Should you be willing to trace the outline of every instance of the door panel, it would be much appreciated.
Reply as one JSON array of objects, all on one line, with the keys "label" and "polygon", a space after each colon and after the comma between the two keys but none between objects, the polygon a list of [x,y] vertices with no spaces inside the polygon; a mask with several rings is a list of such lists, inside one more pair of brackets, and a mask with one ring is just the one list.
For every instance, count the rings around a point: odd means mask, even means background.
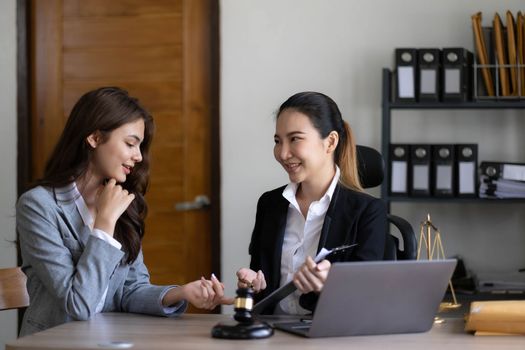
[{"label": "door panel", "polygon": [[[217,27],[218,10],[214,0],[44,0],[31,2],[31,38],[32,97],[33,179],[42,176],[45,161],[55,144],[73,105],[83,93],[101,86],[120,86],[139,98],[155,118],[156,130],[151,150],[151,169],[150,186],[146,197],[149,208],[143,245],[145,260],[151,275],[152,282],[159,284],[182,284],[220,271],[218,266],[219,246],[211,242],[218,242],[218,160],[211,156],[218,156],[218,129],[211,126],[217,125],[218,77]],[[202,194],[212,198],[212,208],[194,211],[175,211],[175,203],[189,201]]]}]

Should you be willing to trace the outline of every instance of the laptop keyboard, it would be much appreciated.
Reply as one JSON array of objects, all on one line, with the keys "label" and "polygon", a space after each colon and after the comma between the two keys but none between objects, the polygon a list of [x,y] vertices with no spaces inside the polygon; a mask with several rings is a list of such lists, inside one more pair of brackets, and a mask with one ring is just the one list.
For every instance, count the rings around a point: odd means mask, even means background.
[{"label": "laptop keyboard", "polygon": [[310,319],[303,319],[298,322],[283,322],[279,324],[291,329],[302,329],[306,330],[310,329],[312,322],[312,320]]}]

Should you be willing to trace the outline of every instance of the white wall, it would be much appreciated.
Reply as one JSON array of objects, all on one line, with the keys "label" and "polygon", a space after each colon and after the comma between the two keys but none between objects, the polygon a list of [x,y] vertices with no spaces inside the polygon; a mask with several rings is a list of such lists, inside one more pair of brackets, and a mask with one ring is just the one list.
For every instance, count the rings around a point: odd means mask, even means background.
[{"label": "white wall", "polygon": [[[257,199],[265,191],[287,183],[287,177],[273,158],[274,112],[283,101],[295,92],[310,90],[324,92],[334,99],[353,128],[359,143],[381,148],[381,68],[393,66],[393,52],[396,47],[464,47],[473,49],[470,15],[481,10],[484,15],[484,25],[491,25],[494,12],[524,10],[523,1],[459,0],[424,1],[418,0],[371,0],[361,1],[339,0],[221,0],[221,46],[222,234],[222,275],[230,295],[235,292],[235,270],[249,264],[248,245],[253,226]],[[521,218],[524,204],[421,204],[393,204],[392,211],[409,219],[416,230],[428,211],[442,232],[446,255],[461,253],[468,267],[478,270],[511,269],[525,266],[525,220]],[[480,160],[499,159],[525,161],[524,142],[519,134],[524,128],[523,111],[412,111],[408,113],[395,111],[392,142],[479,142]]]},{"label": "white wall", "polygon": [[[12,241],[16,240],[15,229],[14,209],[16,198],[16,168],[17,151],[16,138],[17,133],[16,104],[16,23],[16,0],[2,0],[0,4],[0,89],[0,135],[0,254],[0,268],[16,266],[16,249]],[[0,349],[3,349],[6,341],[16,338],[16,311],[1,311],[0,316]]]}]

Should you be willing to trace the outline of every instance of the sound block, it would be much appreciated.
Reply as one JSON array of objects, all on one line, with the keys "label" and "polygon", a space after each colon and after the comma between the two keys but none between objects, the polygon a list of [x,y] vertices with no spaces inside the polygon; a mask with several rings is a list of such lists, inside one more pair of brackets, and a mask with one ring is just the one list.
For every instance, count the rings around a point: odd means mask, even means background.
[{"label": "sound block", "polygon": [[260,339],[269,337],[273,335],[273,330],[268,324],[255,321],[251,323],[220,323],[214,326],[211,331],[212,337],[216,338],[231,339]]}]

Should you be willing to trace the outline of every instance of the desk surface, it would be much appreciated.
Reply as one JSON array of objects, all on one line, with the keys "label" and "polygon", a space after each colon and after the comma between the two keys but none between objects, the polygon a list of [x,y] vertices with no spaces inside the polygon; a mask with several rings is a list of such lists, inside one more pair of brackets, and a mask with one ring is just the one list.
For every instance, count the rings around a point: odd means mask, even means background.
[{"label": "desk surface", "polygon": [[525,349],[525,338],[521,336],[502,336],[476,337],[463,332],[463,319],[447,319],[441,324],[435,324],[431,330],[426,333],[308,339],[281,332],[276,330],[274,336],[260,340],[231,340],[215,339],[210,336],[211,329],[218,321],[232,321],[231,315],[207,315],[187,314],[175,319],[123,313],[106,313],[97,315],[88,321],[70,322],[24,338],[20,338],[6,345],[6,350],[37,349],[105,349],[99,344],[107,344],[113,341],[122,341],[134,343],[133,349],[245,349],[268,349],[272,348],[287,349],[320,349],[324,347],[331,349],[419,349],[431,350],[472,349]]}]

